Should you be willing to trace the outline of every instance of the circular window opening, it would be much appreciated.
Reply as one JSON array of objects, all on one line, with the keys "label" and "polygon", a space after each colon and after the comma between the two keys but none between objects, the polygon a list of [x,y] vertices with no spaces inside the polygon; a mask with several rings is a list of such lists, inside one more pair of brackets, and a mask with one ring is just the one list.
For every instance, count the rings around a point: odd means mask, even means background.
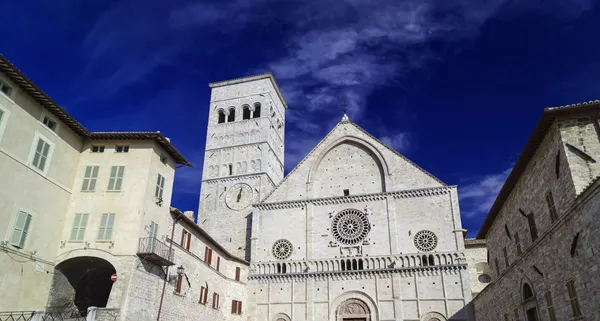
[{"label": "circular window opening", "polygon": [[274,257],[281,260],[289,258],[291,256],[293,247],[290,241],[284,239],[280,239],[275,242],[272,248],[272,252]]},{"label": "circular window opening", "polygon": [[332,222],[332,230],[334,238],[339,242],[345,245],[353,245],[363,241],[366,237],[370,230],[370,224],[366,215],[361,211],[354,209],[347,209],[337,213]]},{"label": "circular window opening", "polygon": [[437,236],[432,232],[427,230],[423,230],[416,233],[414,237],[414,243],[416,248],[421,251],[425,252],[429,252],[435,249],[437,245]]}]

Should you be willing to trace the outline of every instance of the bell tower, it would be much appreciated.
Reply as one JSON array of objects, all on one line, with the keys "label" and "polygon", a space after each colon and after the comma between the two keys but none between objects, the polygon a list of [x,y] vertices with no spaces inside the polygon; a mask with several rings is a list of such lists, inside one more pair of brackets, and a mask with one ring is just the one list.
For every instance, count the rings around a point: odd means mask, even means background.
[{"label": "bell tower", "polygon": [[284,140],[286,103],[271,73],[212,83],[208,122],[203,170],[198,213],[198,224],[230,252],[239,257],[250,260],[250,244],[252,204],[257,203],[282,181],[284,172]]}]

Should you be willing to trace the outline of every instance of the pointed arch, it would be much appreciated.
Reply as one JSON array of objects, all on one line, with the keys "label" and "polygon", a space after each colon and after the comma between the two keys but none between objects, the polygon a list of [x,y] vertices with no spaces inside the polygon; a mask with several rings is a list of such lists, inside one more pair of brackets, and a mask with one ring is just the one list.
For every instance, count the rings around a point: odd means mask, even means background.
[{"label": "pointed arch", "polygon": [[331,150],[340,145],[346,143],[352,142],[365,148],[373,153],[381,166],[385,176],[389,175],[389,168],[387,163],[382,154],[372,144],[361,138],[354,136],[345,136],[331,143],[323,150],[319,156],[312,165],[307,179],[307,183],[311,183],[315,172],[318,168],[323,159]]}]

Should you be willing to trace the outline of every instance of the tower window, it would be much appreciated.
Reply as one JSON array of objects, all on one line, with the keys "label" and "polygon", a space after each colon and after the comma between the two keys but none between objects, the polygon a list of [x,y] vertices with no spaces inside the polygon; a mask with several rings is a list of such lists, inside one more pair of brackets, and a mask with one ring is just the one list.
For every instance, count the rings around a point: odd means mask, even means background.
[{"label": "tower window", "polygon": [[344,196],[349,196],[349,189],[345,189],[343,190]]},{"label": "tower window", "polygon": [[248,105],[244,105],[246,106],[243,106],[243,120],[250,119],[250,109]]},{"label": "tower window", "polygon": [[231,122],[235,121],[235,107],[234,109],[233,107],[229,109],[229,114],[227,120],[227,122]]},{"label": "tower window", "polygon": [[228,165],[229,175],[233,175],[233,168],[232,164],[230,164]]},{"label": "tower window", "polygon": [[218,121],[219,125],[220,123],[224,123],[225,121],[225,114],[223,110],[219,110],[218,113]]},{"label": "tower window", "polygon": [[254,109],[253,118],[259,118],[261,113],[261,104],[257,102],[257,103],[254,104]]}]

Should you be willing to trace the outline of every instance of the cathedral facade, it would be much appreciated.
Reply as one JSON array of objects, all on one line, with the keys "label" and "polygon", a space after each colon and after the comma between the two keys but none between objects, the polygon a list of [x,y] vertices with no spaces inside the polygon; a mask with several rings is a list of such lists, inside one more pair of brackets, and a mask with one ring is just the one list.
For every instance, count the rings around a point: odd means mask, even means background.
[{"label": "cathedral facade", "polygon": [[456,187],[447,185],[389,147],[344,116],[317,146],[284,178],[283,172],[285,113],[287,106],[271,73],[211,84],[212,91],[198,220],[198,225],[230,252],[249,261],[247,315],[249,320],[301,321],[305,320],[356,321],[414,320],[427,321],[472,319],[468,305],[471,299],[464,240]]}]

